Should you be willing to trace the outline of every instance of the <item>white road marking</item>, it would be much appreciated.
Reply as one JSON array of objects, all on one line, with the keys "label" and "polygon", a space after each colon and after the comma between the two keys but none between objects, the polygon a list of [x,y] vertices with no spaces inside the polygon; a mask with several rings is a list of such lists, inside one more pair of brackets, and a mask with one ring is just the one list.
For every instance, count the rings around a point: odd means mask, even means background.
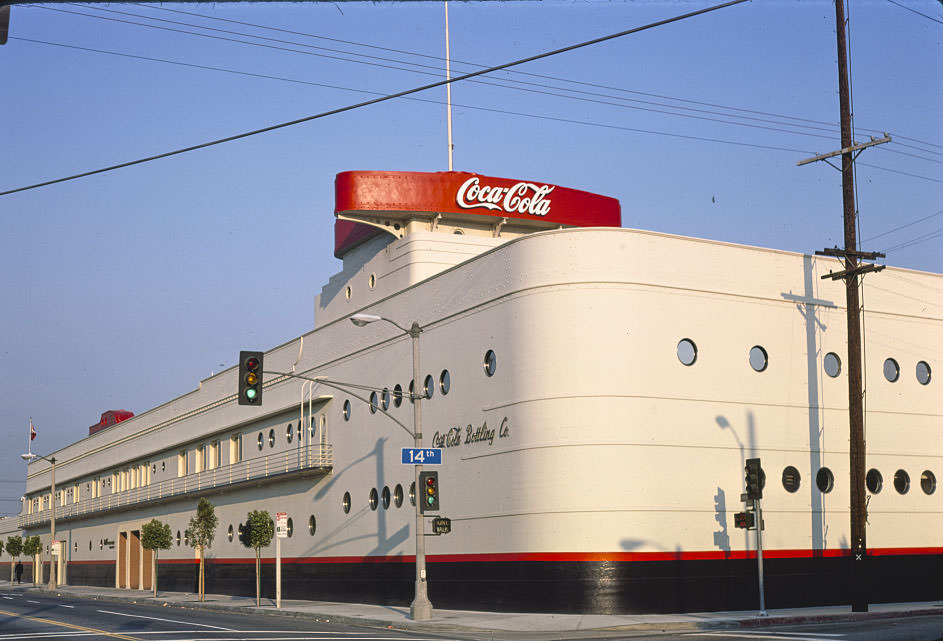
[{"label": "white road marking", "polygon": [[132,618],[136,618],[159,621],[206,628],[230,632],[236,632],[236,630],[228,628],[203,624],[193,623],[188,622],[147,616],[129,614],[111,611],[97,610],[100,613],[122,616]]},{"label": "white road marking", "polygon": [[59,604],[59,607],[74,609],[74,607],[73,605]]},{"label": "white road marking", "polygon": [[761,639],[779,641],[827,641],[831,639],[840,638],[844,637],[844,634],[820,634],[812,636],[807,636],[807,633],[803,633],[777,632],[778,633],[757,631],[758,632],[712,632],[690,633],[684,636],[710,636],[730,638]]}]

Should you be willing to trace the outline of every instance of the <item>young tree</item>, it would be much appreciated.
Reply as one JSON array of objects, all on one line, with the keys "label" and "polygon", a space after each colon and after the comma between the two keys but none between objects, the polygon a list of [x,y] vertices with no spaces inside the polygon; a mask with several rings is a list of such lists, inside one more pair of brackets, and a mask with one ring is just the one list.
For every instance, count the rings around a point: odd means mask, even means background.
[{"label": "young tree", "polygon": [[240,541],[245,547],[255,548],[256,590],[257,607],[260,607],[260,548],[270,545],[274,534],[274,527],[269,513],[264,510],[255,510],[248,513],[245,524],[240,535]]},{"label": "young tree", "polygon": [[153,551],[152,558],[152,576],[153,596],[157,598],[157,588],[158,550],[162,549],[165,550],[170,548],[172,544],[172,536],[170,526],[155,518],[143,525],[141,532],[142,540],[141,538],[142,547]]},{"label": "young tree", "polygon": [[215,536],[215,532],[218,522],[212,503],[205,498],[201,498],[197,507],[197,514],[190,519],[186,534],[189,545],[199,551],[199,580],[198,589],[200,601],[205,600],[205,582],[204,578],[205,556],[205,549],[211,547]]},{"label": "young tree", "polygon": [[42,569],[39,560],[39,556],[42,552],[43,546],[39,536],[33,536],[27,538],[23,545],[23,554],[27,556],[33,557],[34,561],[33,568],[33,581],[36,585],[41,582]]},{"label": "young tree", "polygon": [[23,539],[18,535],[14,536],[9,536],[6,543],[6,548],[8,553],[11,557],[10,565],[11,573],[11,586],[14,581],[14,569],[15,561],[23,552]]}]

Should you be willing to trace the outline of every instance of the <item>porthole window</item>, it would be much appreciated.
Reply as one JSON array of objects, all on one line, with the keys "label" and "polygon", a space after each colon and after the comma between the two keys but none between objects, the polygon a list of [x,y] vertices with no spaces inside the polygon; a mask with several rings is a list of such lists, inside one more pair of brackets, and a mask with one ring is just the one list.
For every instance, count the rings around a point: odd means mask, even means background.
[{"label": "porthole window", "polygon": [[494,351],[489,349],[486,353],[484,359],[483,365],[486,376],[490,377],[493,376],[496,370],[496,355]]},{"label": "porthole window", "polygon": [[835,352],[828,352],[824,358],[824,368],[827,375],[833,378],[839,376],[841,369],[841,359]]},{"label": "porthole window", "polygon": [[824,467],[819,469],[818,473],[816,475],[816,487],[823,493],[830,493],[834,488],[834,476],[830,469]]},{"label": "porthole window", "polygon": [[310,515],[308,523],[309,535],[313,536],[316,532],[316,520],[314,515]]},{"label": "porthole window", "polygon": [[92,551],[92,542],[93,541],[89,540],[89,551]]},{"label": "porthole window", "polygon": [[391,499],[391,493],[389,487],[385,486],[382,491],[381,496],[382,504],[384,509],[388,509],[390,505]]},{"label": "porthole window", "polygon": [[181,532],[178,530],[176,534],[176,545],[179,546],[180,546],[181,542]]},{"label": "porthole window", "polygon": [[930,381],[931,377],[931,370],[929,364],[924,361],[919,361],[916,366],[916,377],[919,383],[926,386]]},{"label": "porthole window", "polygon": [[300,420],[297,426],[297,437],[299,444],[301,444],[302,438],[302,423]]},{"label": "porthole window", "polygon": [[788,466],[783,470],[782,477],[782,485],[787,492],[792,493],[797,492],[800,486],[801,478],[798,469],[793,466]]},{"label": "porthole window", "polygon": [[378,396],[376,391],[372,391],[370,395],[370,413],[375,414],[379,407]]},{"label": "porthole window", "polygon": [[269,436],[268,434],[268,438],[269,448],[274,447],[275,443],[275,433],[274,429],[270,429]]},{"label": "porthole window", "polygon": [[234,536],[234,529],[232,525],[230,524],[228,528],[227,535],[228,541],[232,543]]},{"label": "porthole window", "polygon": [[431,399],[433,396],[435,387],[435,383],[433,377],[428,374],[424,381],[423,390],[423,398],[427,399]]},{"label": "porthole window", "polygon": [[691,340],[686,338],[679,341],[677,348],[677,356],[682,365],[689,366],[693,365],[697,357],[697,349],[696,344]]},{"label": "porthole window", "polygon": [[766,351],[763,347],[756,345],[751,348],[749,354],[749,362],[752,368],[757,372],[764,372],[768,365],[768,355]]},{"label": "porthole window", "polygon": [[414,404],[415,396],[415,381],[411,380],[408,387],[408,393],[410,402]]},{"label": "porthole window", "polygon": [[76,540],[74,543],[74,551],[77,552],[78,546],[78,544]]},{"label": "porthole window", "polygon": [[894,487],[897,492],[902,495],[907,493],[910,488],[910,480],[909,475],[904,469],[900,469],[895,472],[894,479]]},{"label": "porthole window", "polygon": [[349,513],[351,508],[351,496],[349,492],[345,492],[343,496],[342,504],[344,513]]},{"label": "porthole window", "polygon": [[926,495],[931,495],[935,492],[936,486],[936,479],[934,474],[929,470],[925,470],[921,475],[920,484],[923,491]]},{"label": "porthole window", "polygon": [[345,400],[343,406],[343,416],[345,421],[349,421],[351,414],[351,405],[349,400]]},{"label": "porthole window", "polygon": [[376,275],[374,274],[370,274],[368,281],[368,285],[371,290],[375,288],[376,282]]},{"label": "porthole window", "polygon": [[410,485],[409,496],[410,504],[414,506],[416,505],[416,485],[414,480]]},{"label": "porthole window", "polygon": [[369,495],[369,503],[371,510],[376,510],[378,505],[378,493],[376,488],[372,488]]},{"label": "porthole window", "polygon": [[883,488],[883,477],[877,469],[871,468],[866,475],[866,486],[869,492],[875,495],[880,493]]},{"label": "porthole window", "polygon": [[391,396],[390,390],[388,388],[384,388],[381,394],[381,407],[384,411],[388,410],[390,406]]},{"label": "porthole window", "polygon": [[450,390],[450,375],[448,370],[443,370],[440,375],[439,382],[439,386],[442,394],[447,395]]},{"label": "porthole window", "polygon": [[393,391],[393,402],[395,407],[400,407],[402,403],[403,397],[403,392],[402,388],[400,384],[395,384]]},{"label": "porthole window", "polygon": [[287,520],[286,529],[288,538],[291,538],[293,534],[293,522],[292,518],[289,517]]},{"label": "porthole window", "polygon": [[260,432],[258,435],[258,448],[260,451],[264,448],[263,442],[264,444],[263,434]]},{"label": "porthole window", "polygon": [[242,523],[238,524],[237,535],[241,541],[242,538],[244,533],[244,527]]},{"label": "porthole window", "polygon": [[404,499],[404,493],[403,488],[401,484],[397,484],[394,490],[393,498],[394,502],[394,505],[398,508],[402,506]]},{"label": "porthole window", "polygon": [[898,380],[900,371],[899,366],[895,359],[891,358],[888,358],[884,361],[883,370],[885,378],[890,382],[894,382]]},{"label": "porthole window", "polygon": [[345,296],[348,301],[351,299],[352,294],[352,290],[351,286],[347,286],[345,290]]},{"label": "porthole window", "polygon": [[289,423],[286,430],[286,439],[288,443],[291,443],[293,439],[293,424]]}]

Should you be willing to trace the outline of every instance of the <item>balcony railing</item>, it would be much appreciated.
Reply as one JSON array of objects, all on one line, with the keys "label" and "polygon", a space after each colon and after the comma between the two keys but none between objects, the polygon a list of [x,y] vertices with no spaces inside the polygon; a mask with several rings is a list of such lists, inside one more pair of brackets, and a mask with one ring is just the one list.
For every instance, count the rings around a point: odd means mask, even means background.
[{"label": "balcony railing", "polygon": [[[57,522],[109,511],[133,509],[145,504],[178,499],[184,495],[198,496],[230,489],[241,483],[263,483],[281,480],[287,475],[299,475],[310,474],[325,475],[331,472],[333,465],[333,446],[326,444],[317,444],[298,448],[288,451],[245,460],[229,465],[166,480],[129,490],[111,493],[107,495],[55,507]],[[45,509],[39,512],[19,516],[19,528],[29,528],[50,522],[50,509]]]}]

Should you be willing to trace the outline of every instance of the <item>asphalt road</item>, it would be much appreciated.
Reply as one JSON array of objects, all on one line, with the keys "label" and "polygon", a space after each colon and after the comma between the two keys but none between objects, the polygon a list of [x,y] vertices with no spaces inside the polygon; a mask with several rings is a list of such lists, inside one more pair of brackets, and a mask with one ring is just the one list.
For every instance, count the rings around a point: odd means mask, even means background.
[{"label": "asphalt road", "polygon": [[145,641],[411,641],[445,640],[449,637],[425,635],[318,622],[309,619],[262,616],[247,616],[243,614],[155,606],[131,603],[119,603],[41,596],[20,592],[0,592],[0,641],[30,641],[63,639]]},{"label": "asphalt road", "polygon": [[612,641],[616,639],[640,641],[943,641],[943,611],[937,616],[915,616],[903,618],[879,618],[855,621],[723,630],[597,630],[591,631],[494,633],[482,630],[460,629],[449,631],[420,632],[385,629],[280,616],[251,615],[235,612],[157,606],[139,603],[81,599],[66,595],[54,596],[0,589],[0,641],[56,641],[121,639],[127,641],[488,641],[499,638],[520,641]]}]

